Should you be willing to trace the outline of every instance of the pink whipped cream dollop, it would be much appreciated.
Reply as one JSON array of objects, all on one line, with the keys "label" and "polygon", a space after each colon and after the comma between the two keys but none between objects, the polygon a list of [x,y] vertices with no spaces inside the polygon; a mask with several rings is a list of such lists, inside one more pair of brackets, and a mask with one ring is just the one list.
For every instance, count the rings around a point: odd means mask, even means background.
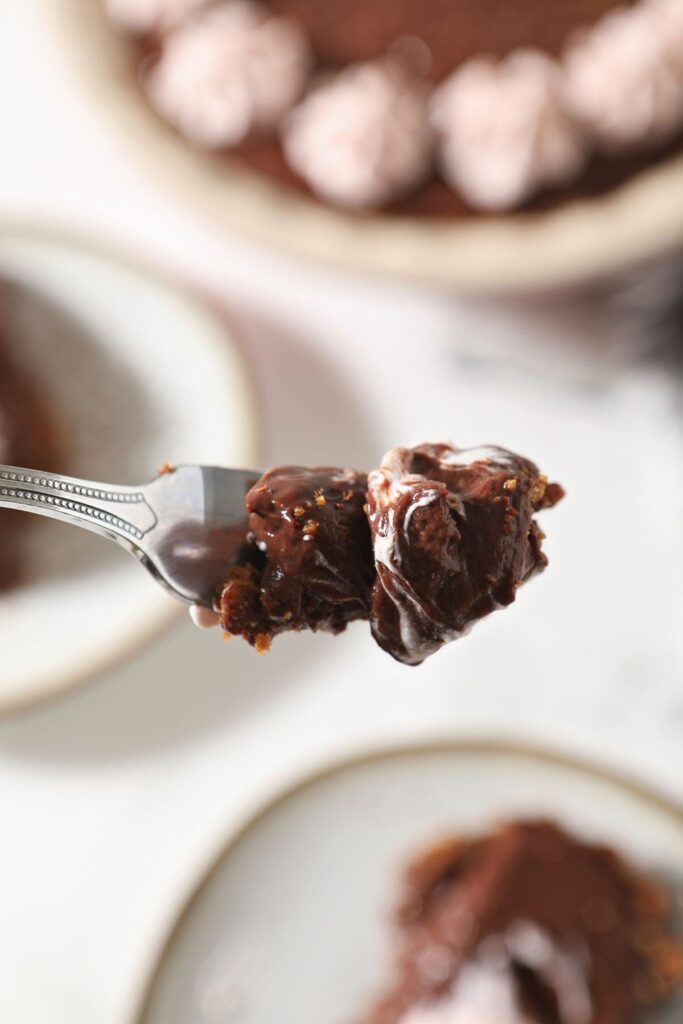
[{"label": "pink whipped cream dollop", "polygon": [[564,57],[565,97],[569,108],[590,130],[598,146],[607,151],[618,151],[658,144],[670,137],[683,125],[683,3],[678,0],[642,0],[635,7],[613,10],[589,31],[576,38],[568,47]]},{"label": "pink whipped cream dollop", "polygon": [[502,210],[518,206],[542,187],[562,184],[577,176],[587,160],[587,146],[584,132],[565,111],[562,102],[562,81],[558,63],[536,50],[517,50],[502,61],[480,58],[469,61],[454,73],[436,92],[431,107],[432,120],[438,136],[439,161],[442,174],[472,205],[483,209]]},{"label": "pink whipped cream dollop", "polygon": [[667,32],[670,46],[679,50],[683,40],[683,0],[641,0],[645,5],[652,10]]},{"label": "pink whipped cream dollop", "polygon": [[154,32],[165,32],[199,10],[208,0],[106,0],[106,9],[110,17],[128,31],[137,35],[144,35]]},{"label": "pink whipped cream dollop", "polygon": [[419,186],[437,160],[444,179],[476,209],[505,211],[517,207],[543,188],[565,185],[580,175],[592,152],[618,153],[651,148],[669,139],[683,128],[683,0],[644,0],[612,11],[569,41],[560,61],[533,49],[518,50],[504,59],[474,58],[457,69],[428,100],[427,87],[416,69],[430,58],[410,45],[412,75],[396,54],[386,60],[349,66],[313,88],[294,111],[305,91],[313,62],[308,36],[297,20],[275,15],[255,0],[103,0],[111,17],[133,34],[159,33],[163,41],[162,55],[145,80],[150,99],[161,115],[197,146],[229,149],[255,131],[281,132],[286,158],[294,171],[324,200],[351,209],[378,208]]},{"label": "pink whipped cream dollop", "polygon": [[271,15],[267,9],[249,0],[233,0],[226,4],[211,8],[168,34],[160,60],[147,77],[146,86],[151,101],[163,116],[191,141],[206,148],[221,148],[237,144],[254,131],[273,130],[283,116],[299,99],[308,76],[310,56],[306,37],[295,21]]},{"label": "pink whipped cream dollop", "polygon": [[513,965],[522,966],[535,972],[554,994],[557,1003],[559,1024],[588,1024],[592,1015],[592,1000],[582,958],[557,946],[545,932],[529,922],[519,922],[501,936],[493,937],[483,943],[479,952],[462,966],[449,994],[437,1000],[412,1008],[402,1019],[400,1024],[535,1024],[536,1018],[525,1013],[520,1003]]},{"label": "pink whipped cream dollop", "polygon": [[418,184],[429,172],[432,155],[432,138],[427,115],[427,88],[420,79],[407,75],[397,64],[387,61],[353,65],[317,87],[288,118],[283,133],[284,148],[289,163],[314,191],[332,203],[351,208],[380,207]]}]

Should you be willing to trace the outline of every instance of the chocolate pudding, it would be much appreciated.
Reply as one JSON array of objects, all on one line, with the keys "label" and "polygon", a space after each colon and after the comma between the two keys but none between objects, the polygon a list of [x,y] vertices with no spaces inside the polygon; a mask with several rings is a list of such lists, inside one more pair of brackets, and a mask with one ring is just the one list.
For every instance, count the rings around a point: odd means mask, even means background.
[{"label": "chocolate pudding", "polygon": [[219,604],[225,633],[241,636],[262,652],[268,648],[273,637],[285,631],[308,629],[339,633],[353,620],[369,619],[375,641],[397,660],[415,666],[443,645],[465,634],[477,620],[514,601],[518,588],[547,564],[534,514],[557,503],[564,493],[558,484],[549,484],[532,462],[502,448],[463,450],[444,444],[394,449],[370,475],[342,469],[283,467],[269,471],[247,494],[250,551],[243,564],[231,570]]},{"label": "chocolate pudding", "polygon": [[369,618],[374,575],[369,524],[364,510],[367,492],[367,475],[353,471],[325,467],[312,469],[290,466],[269,470],[248,493],[246,500],[252,555],[250,562],[233,570],[221,597],[222,625],[226,633],[241,635],[260,651],[267,650],[273,637],[285,631],[307,629],[340,633],[350,621]]}]

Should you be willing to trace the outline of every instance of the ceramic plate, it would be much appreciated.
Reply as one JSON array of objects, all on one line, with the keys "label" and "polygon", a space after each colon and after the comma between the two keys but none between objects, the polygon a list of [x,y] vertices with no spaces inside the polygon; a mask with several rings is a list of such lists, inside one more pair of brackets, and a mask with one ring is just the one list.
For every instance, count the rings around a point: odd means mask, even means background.
[{"label": "ceramic plate", "polygon": [[[71,475],[116,483],[135,483],[149,481],[164,463],[201,462],[240,466],[255,464],[255,432],[251,396],[245,372],[222,322],[209,309],[178,286],[83,245],[54,236],[0,229],[0,278],[12,282],[6,313],[10,341],[53,408],[61,440],[63,469]],[[123,550],[79,529],[35,518],[25,536],[26,567],[24,584],[0,595],[0,712],[14,709],[58,693],[125,656],[182,611]]]},{"label": "ceramic plate", "polygon": [[79,72],[83,75],[101,110],[107,110],[158,178],[184,194],[188,202],[204,207],[214,221],[287,251],[357,271],[398,274],[483,293],[526,291],[590,280],[660,254],[679,244],[683,236],[683,158],[673,158],[645,173],[601,200],[571,202],[551,214],[477,218],[466,221],[438,222],[378,215],[366,218],[352,217],[273,185],[261,178],[194,150],[161,122],[144,101],[131,66],[129,45],[105,18],[102,0],[49,0],[48,7]]},{"label": "ceramic plate", "polygon": [[[390,937],[387,922],[400,869],[407,855],[445,833],[484,829],[510,815],[550,815],[586,838],[613,843],[648,869],[676,878],[683,863],[683,817],[680,811],[633,786],[584,767],[540,753],[474,744],[387,753],[343,766],[315,778],[270,804],[229,846],[187,904],[161,958],[137,1024],[345,1024],[359,1017],[388,976]],[[682,1005],[660,1018],[659,1024],[681,1021]]]}]

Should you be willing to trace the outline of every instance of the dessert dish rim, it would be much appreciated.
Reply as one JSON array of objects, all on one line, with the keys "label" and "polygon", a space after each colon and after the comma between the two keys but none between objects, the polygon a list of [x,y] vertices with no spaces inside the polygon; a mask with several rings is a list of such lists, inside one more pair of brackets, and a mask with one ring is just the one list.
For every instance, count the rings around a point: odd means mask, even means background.
[{"label": "dessert dish rim", "polygon": [[[162,269],[146,256],[129,252],[126,247],[115,242],[101,241],[81,229],[47,224],[37,219],[2,217],[0,221],[0,244],[16,238],[21,242],[56,245],[128,270],[137,277],[148,279],[173,291],[230,339],[232,328],[206,298],[189,283],[171,271]],[[173,600],[164,600],[163,604],[115,650],[111,649],[98,658],[85,660],[79,668],[61,671],[58,665],[26,694],[0,696],[0,721],[31,713],[38,707],[46,705],[54,706],[69,698],[74,691],[102,677],[141,652],[157,637],[186,614],[184,607]],[[242,386],[239,393],[233,388],[235,402],[241,397],[240,415],[244,417],[244,429],[241,439],[245,452],[244,464],[257,464],[261,440],[254,381],[249,367],[237,344],[221,344],[216,349],[240,376]]]}]

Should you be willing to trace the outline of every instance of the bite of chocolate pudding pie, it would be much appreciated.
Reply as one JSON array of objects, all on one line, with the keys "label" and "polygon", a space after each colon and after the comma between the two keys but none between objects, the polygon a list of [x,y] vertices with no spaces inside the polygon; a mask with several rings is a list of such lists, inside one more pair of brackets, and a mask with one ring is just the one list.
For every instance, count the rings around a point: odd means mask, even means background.
[{"label": "bite of chocolate pudding pie", "polygon": [[249,554],[242,564],[231,570],[220,598],[221,623],[226,634],[241,636],[260,651],[266,651],[274,637],[286,631],[308,629],[340,633],[352,620],[368,619],[375,641],[398,661],[416,666],[445,644],[465,634],[476,621],[514,601],[519,587],[547,566],[542,548],[543,535],[535,520],[535,513],[555,505],[563,495],[561,486],[549,483],[531,461],[499,447],[464,450],[445,443],[390,450],[379,468],[366,475],[349,469],[282,467],[268,471],[250,490],[247,499]]}]

